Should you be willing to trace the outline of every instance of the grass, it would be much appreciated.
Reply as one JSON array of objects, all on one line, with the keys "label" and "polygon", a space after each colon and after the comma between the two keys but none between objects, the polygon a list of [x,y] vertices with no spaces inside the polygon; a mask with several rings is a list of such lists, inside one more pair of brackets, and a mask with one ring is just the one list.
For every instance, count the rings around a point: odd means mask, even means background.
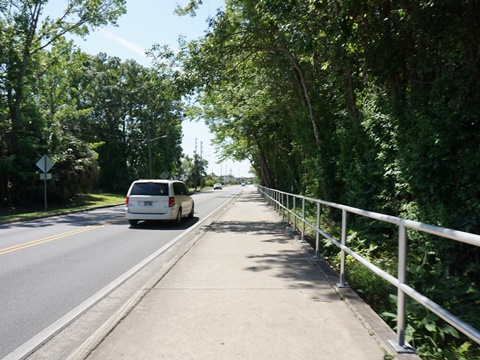
[{"label": "grass", "polygon": [[11,221],[32,218],[41,216],[58,214],[91,209],[99,207],[123,204],[125,201],[125,195],[106,193],[93,193],[89,194],[84,194],[80,196],[67,205],[58,206],[52,205],[53,206],[48,205],[46,212],[43,206],[31,207],[19,207],[7,209],[0,209],[0,222]]}]

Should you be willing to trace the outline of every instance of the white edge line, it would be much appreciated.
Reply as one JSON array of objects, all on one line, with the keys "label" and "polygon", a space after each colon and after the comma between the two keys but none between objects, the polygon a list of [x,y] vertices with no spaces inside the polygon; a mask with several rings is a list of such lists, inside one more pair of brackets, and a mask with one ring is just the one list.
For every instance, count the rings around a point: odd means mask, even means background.
[{"label": "white edge line", "polygon": [[214,210],[201,221],[182,233],[151,255],[114,280],[89,298],[36,335],[14,350],[1,360],[12,360],[25,359],[62,330],[78,318],[97,303],[139,271],[185,236],[198,227],[217,211],[222,207],[235,199],[233,196],[231,199]]}]

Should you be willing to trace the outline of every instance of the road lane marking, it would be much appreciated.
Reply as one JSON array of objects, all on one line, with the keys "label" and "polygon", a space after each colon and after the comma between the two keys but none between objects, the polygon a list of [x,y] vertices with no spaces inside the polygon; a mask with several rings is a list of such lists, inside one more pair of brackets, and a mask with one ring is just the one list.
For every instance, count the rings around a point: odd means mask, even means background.
[{"label": "road lane marking", "polygon": [[88,226],[84,228],[78,229],[68,232],[48,237],[17,245],[1,249],[0,250],[0,255],[3,255],[12,252],[28,248],[46,243],[57,240],[91,230],[118,222],[125,220],[125,218],[123,217],[118,219],[101,223],[96,225]]}]

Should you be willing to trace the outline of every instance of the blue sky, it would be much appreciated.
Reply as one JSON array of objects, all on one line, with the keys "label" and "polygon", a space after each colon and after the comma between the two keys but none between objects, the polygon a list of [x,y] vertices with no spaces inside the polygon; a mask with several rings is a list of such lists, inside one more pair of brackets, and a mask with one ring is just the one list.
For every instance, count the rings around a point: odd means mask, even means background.
[{"label": "blue sky", "polygon": [[117,20],[118,27],[109,26],[102,28],[90,34],[85,41],[79,40],[78,44],[87,52],[94,54],[103,51],[112,56],[117,56],[123,59],[132,59],[146,66],[151,64],[143,53],[155,43],[166,44],[173,48],[177,48],[177,40],[180,35],[184,35],[189,39],[197,38],[203,35],[208,26],[206,22],[208,17],[214,17],[218,9],[223,7],[224,0],[206,0],[197,13],[197,17],[184,16],[180,17],[173,13],[177,3],[184,6],[188,0],[127,0],[127,13]]},{"label": "blue sky", "polygon": [[[168,44],[173,50],[178,47],[178,38],[181,34],[191,40],[202,36],[208,27],[207,22],[207,17],[214,17],[218,9],[224,7],[224,0],[203,0],[203,4],[197,12],[197,17],[183,16],[181,17],[173,14],[177,4],[183,5],[187,4],[189,0],[127,0],[127,14],[123,15],[117,22],[118,27],[108,26],[94,31],[83,40],[79,38],[74,38],[77,45],[81,47],[83,51],[95,55],[102,51],[111,56],[116,56],[122,59],[132,59],[145,66],[149,66],[150,62],[144,54],[154,44]],[[231,161],[221,164],[216,163],[215,149],[211,146],[210,141],[213,136],[202,122],[193,122],[185,121],[183,125],[184,136],[182,145],[185,153],[192,157],[195,149],[195,139],[197,139],[197,151],[200,152],[200,142],[203,142],[203,155],[209,162],[208,172],[219,174],[231,173],[235,176],[249,176],[250,164],[246,161],[240,163]],[[63,9],[66,0],[51,0],[46,15],[53,9]]]}]

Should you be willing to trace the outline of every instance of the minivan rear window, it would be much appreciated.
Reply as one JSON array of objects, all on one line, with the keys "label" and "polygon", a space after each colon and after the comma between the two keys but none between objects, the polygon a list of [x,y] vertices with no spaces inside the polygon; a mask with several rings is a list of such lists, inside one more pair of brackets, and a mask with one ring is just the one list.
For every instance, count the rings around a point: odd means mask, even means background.
[{"label": "minivan rear window", "polygon": [[134,184],[130,195],[147,195],[156,196],[163,195],[167,196],[168,194],[168,184],[160,183],[138,183]]},{"label": "minivan rear window", "polygon": [[177,182],[173,184],[174,187],[174,191],[175,195],[188,195],[188,192],[186,187],[184,183]]}]

